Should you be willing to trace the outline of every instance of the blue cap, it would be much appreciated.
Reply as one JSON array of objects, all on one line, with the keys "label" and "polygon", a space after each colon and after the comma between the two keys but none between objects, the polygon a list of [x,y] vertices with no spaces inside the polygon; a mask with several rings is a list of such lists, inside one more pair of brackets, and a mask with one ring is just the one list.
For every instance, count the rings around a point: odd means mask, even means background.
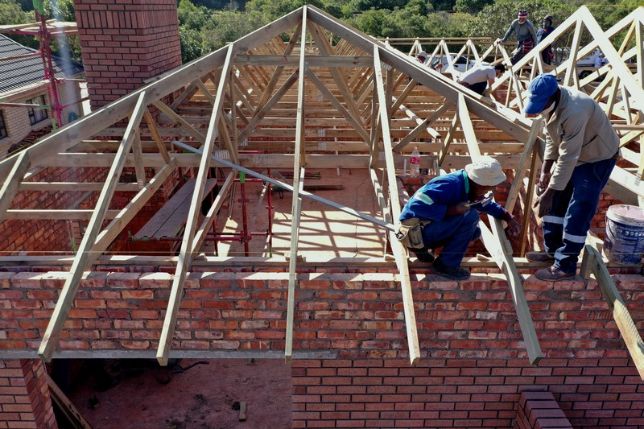
[{"label": "blue cap", "polygon": [[529,94],[527,102],[524,109],[524,114],[538,114],[544,110],[550,97],[556,93],[558,89],[558,83],[555,76],[551,74],[540,74],[531,81],[528,88]]}]

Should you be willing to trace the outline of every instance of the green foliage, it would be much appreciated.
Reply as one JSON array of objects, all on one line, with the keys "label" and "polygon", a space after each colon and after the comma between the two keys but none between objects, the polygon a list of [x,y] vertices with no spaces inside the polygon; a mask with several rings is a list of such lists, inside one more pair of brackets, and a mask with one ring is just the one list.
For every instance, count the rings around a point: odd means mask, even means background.
[{"label": "green foliage", "polygon": [[206,25],[202,33],[203,37],[202,48],[204,53],[210,52],[219,48],[230,42],[232,42],[262,26],[265,22],[262,16],[255,12],[221,11],[217,11],[212,14],[211,19]]},{"label": "green foliage", "polygon": [[20,24],[29,22],[34,20],[33,13],[29,13],[24,11],[19,4],[12,0],[0,0],[0,25],[15,24]]},{"label": "green foliage", "polygon": [[516,17],[518,10],[524,9],[528,11],[529,15],[528,19],[534,24],[536,30],[539,28],[541,20],[548,15],[552,15],[555,19],[555,26],[566,18],[579,7],[571,2],[563,2],[559,0],[496,0],[495,2],[484,7],[478,15],[476,20],[472,22],[469,36],[480,36],[501,37],[505,32],[511,23]]},{"label": "green foliage", "polygon": [[44,3],[45,9],[45,13],[47,17],[51,17],[63,21],[68,21],[72,22],[75,21],[75,17],[74,0],[45,0]]},{"label": "green foliage", "polygon": [[456,0],[455,7],[456,12],[471,13],[477,13],[481,11],[484,7],[492,3],[495,0]]}]

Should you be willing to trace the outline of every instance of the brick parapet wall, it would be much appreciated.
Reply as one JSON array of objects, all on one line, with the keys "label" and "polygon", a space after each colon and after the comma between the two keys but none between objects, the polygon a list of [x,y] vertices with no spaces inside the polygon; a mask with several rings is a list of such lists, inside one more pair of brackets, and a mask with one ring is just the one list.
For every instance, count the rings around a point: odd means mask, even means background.
[{"label": "brick parapet wall", "polygon": [[36,360],[0,360],[0,428],[49,429],[56,429],[57,425],[53,412],[49,390],[45,375],[45,368],[43,362]]},{"label": "brick parapet wall", "polygon": [[[393,274],[302,274],[297,288],[294,339],[294,352],[330,352],[338,358],[293,360],[293,395],[294,427],[509,427],[516,416],[516,403],[522,390],[539,386],[551,392],[575,427],[634,428],[644,423],[644,387],[619,336],[608,307],[594,282],[543,283],[531,277],[525,280],[525,290],[545,358],[534,367],[528,363],[507,284],[500,275],[474,275],[469,281],[455,282],[414,274],[413,287],[422,357],[417,367],[409,366],[400,291]],[[186,283],[172,348],[195,352],[230,351],[283,352],[284,346],[288,273],[191,273]],[[155,354],[172,278],[168,273],[95,272],[86,274],[62,334],[61,349],[69,351],[143,351]],[[0,272],[0,356],[14,356],[17,350],[34,355],[67,273],[16,273]],[[644,322],[644,276],[615,274],[615,279],[640,330]]]},{"label": "brick parapet wall", "polygon": [[182,64],[178,27],[178,18],[175,0],[124,0],[114,4],[107,4],[100,0],[75,0],[76,19],[78,23],[83,59],[90,97],[93,108],[99,107],[122,96],[143,85],[143,81]]}]

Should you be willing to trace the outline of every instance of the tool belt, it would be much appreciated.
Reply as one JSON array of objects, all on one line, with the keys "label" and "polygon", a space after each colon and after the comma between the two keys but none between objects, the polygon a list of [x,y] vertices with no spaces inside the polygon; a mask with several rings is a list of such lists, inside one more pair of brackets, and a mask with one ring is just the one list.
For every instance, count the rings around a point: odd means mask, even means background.
[{"label": "tool belt", "polygon": [[401,222],[396,233],[396,237],[401,243],[401,244],[410,249],[421,249],[425,247],[422,234],[422,231],[425,225],[426,225],[432,222],[429,220],[422,220],[418,218],[412,218],[401,221]]}]

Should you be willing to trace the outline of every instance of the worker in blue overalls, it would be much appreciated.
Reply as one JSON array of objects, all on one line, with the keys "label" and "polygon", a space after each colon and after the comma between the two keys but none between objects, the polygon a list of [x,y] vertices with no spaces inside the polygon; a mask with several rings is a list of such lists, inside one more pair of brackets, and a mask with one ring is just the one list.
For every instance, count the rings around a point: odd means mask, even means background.
[{"label": "worker in blue overalls", "polygon": [[597,209],[602,190],[607,183],[619,156],[620,140],[608,117],[597,102],[584,93],[572,88],[561,87],[553,74],[541,74],[534,78],[529,85],[529,96],[524,109],[526,117],[542,116],[545,121],[546,143],[541,172],[537,188],[537,215],[542,218],[545,252],[527,252],[526,257],[529,261],[550,262],[552,266],[536,271],[535,276],[541,280],[554,281],[575,278],[578,258],[584,246],[591,223]]},{"label": "worker in blue overalls", "polygon": [[[422,232],[422,242],[415,248],[408,246],[420,260],[433,263],[433,272],[451,279],[462,280],[469,278],[470,272],[460,266],[466,250],[470,242],[479,238],[481,233],[478,225],[480,212],[485,212],[494,217],[508,222],[507,233],[514,237],[519,235],[520,227],[509,212],[494,201],[492,192],[497,185],[505,181],[506,177],[498,161],[490,157],[480,157],[477,161],[469,164],[462,170],[436,177],[419,189],[410,199],[401,212],[400,220],[402,225],[410,225],[418,232]],[[431,251],[442,246],[439,258],[434,258]]]}]

